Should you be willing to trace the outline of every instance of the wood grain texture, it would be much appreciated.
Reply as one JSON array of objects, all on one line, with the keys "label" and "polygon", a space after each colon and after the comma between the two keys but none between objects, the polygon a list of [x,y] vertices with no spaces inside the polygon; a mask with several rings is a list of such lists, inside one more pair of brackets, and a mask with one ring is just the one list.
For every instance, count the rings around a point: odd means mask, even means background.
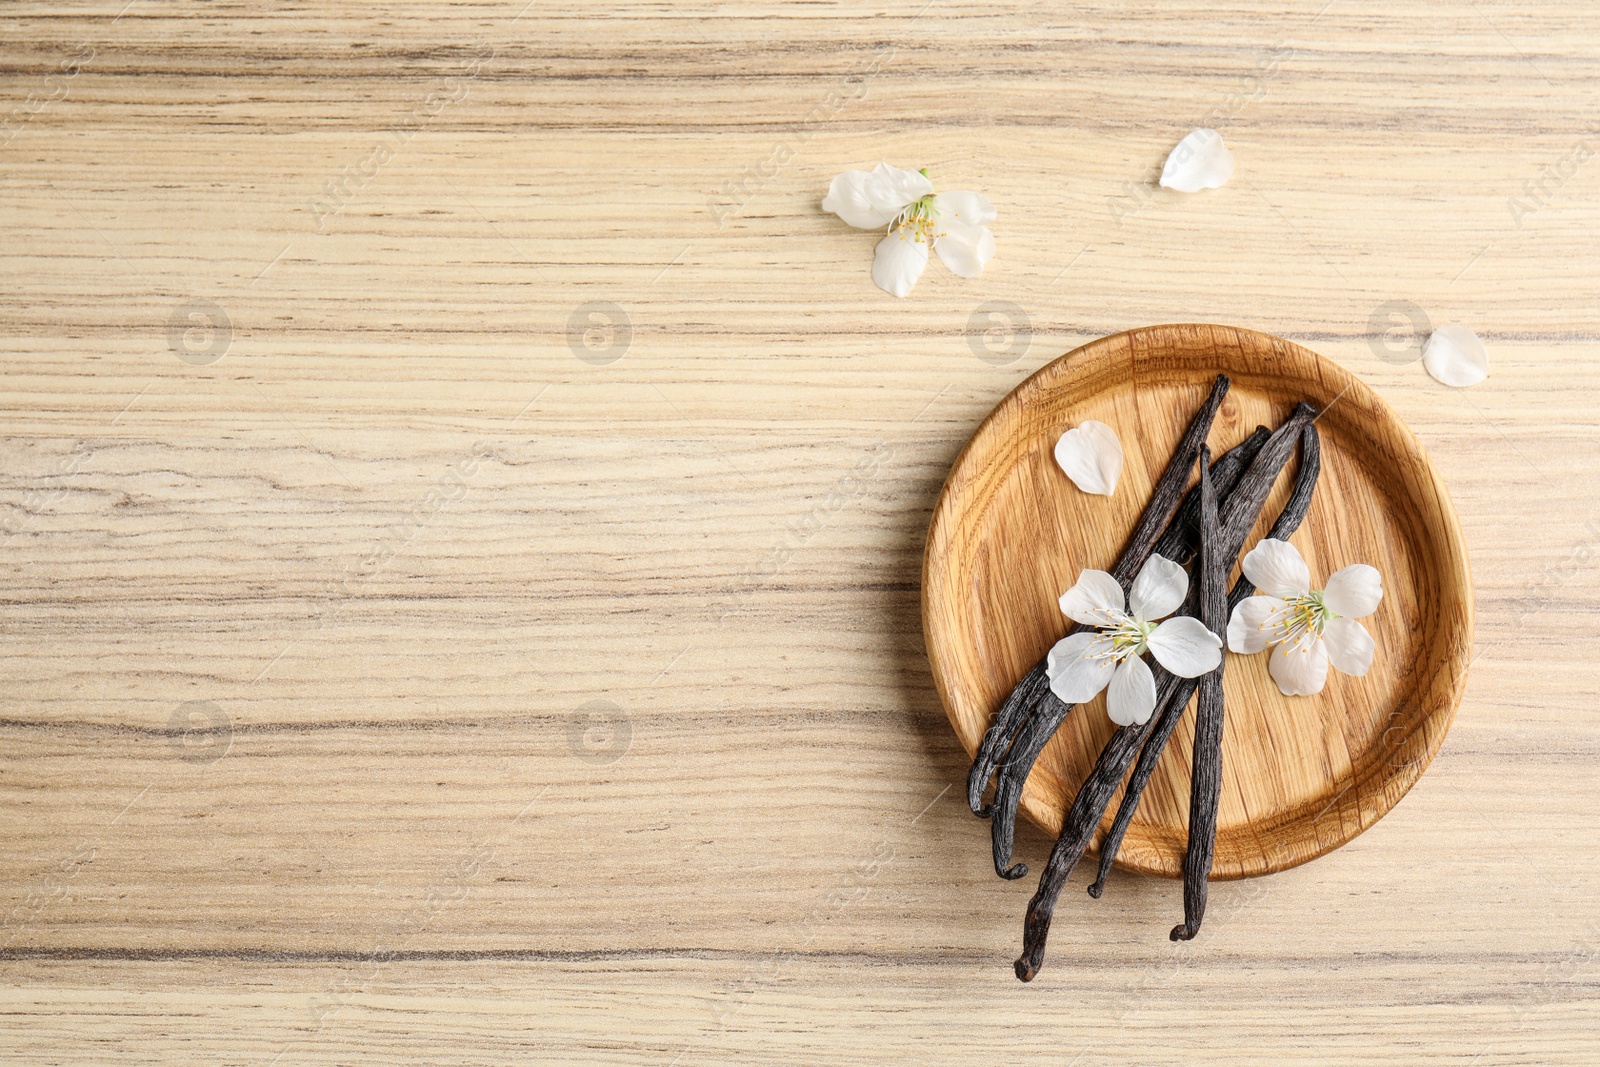
[{"label": "wood grain texture", "polygon": [[[1471,577],[1454,508],[1422,446],[1373,390],[1306,348],[1249,330],[1192,324],[1141,328],[1091,343],[1044,367],[1004,399],[963,449],[936,504],[924,558],[923,619],[931,667],[948,715],[970,753],[1011,688],[1070,628],[1055,602],[1086,567],[1110,568],[1217,373],[1233,383],[1211,430],[1214,452],[1233,447],[1259,425],[1278,426],[1301,400],[1317,406],[1325,456],[1311,512],[1294,538],[1317,584],[1349,562],[1374,563],[1384,576],[1384,601],[1364,623],[1378,644],[1373,669],[1359,678],[1330,671],[1327,689],[1316,699],[1284,699],[1268,675],[1264,657],[1233,657],[1225,681],[1224,779],[1213,878],[1228,879],[1280,872],[1343,845],[1387,813],[1419,777],[1442,743],[1461,696],[1473,640]],[[1149,783],[1118,855],[1118,865],[1138,873],[1180,877],[1188,834],[1193,718],[1187,713]],[[1075,709],[1041,755],[1023,793],[1021,809],[1053,835],[1113,730],[1103,695]],[[1075,490],[1054,461],[1053,447],[1063,432],[1091,418],[1118,429],[1127,460],[1115,495],[1101,499]],[[1266,534],[1290,493],[1293,467],[1281,475],[1245,547]],[[1111,826],[1113,803],[1097,838]]]},{"label": "wood grain texture", "polygon": [[[0,1061],[23,1064],[840,1063],[1236,1064],[1591,1065],[1600,1025],[1600,660],[1600,435],[1594,412],[1600,377],[1600,169],[1591,159],[1600,28],[1573,4],[1351,0],[1110,5],[1013,3],[439,3],[110,3],[7,3],[0,18],[0,916]],[[1177,885],[1121,873],[1052,943],[1051,967],[1029,988],[1010,977],[1029,888],[993,878],[984,827],[958,799],[966,765],[924,658],[918,607],[923,540],[942,479],[983,417],[1028,374],[1080,344],[1139,325],[1232,322],[1311,347],[1372,387],[1420,437],[1456,502],[1477,588],[1477,647],[1456,722],[1428,772],[1384,820],[1342,849],[1281,875],[1215,886],[1201,940],[1173,947]],[[999,205],[997,259],[972,282],[934,266],[904,302],[870,286],[871,234],[850,231],[817,207],[834,172],[883,160],[930,167],[941,187],[981,189]],[[1493,377],[1470,391],[1438,387],[1382,329],[1412,308],[1486,337]],[[1239,166],[1227,187],[1186,199],[1150,184],[1169,147],[1201,122],[1223,130]],[[1041,863],[1049,838],[1025,825],[1018,858]]]}]

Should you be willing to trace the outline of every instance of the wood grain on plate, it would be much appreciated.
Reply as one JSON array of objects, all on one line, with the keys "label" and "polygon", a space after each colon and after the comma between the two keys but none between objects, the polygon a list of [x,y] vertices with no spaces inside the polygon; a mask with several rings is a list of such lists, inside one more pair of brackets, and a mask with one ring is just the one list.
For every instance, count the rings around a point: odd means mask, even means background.
[{"label": "wood grain on plate", "polygon": [[[1268,675],[1265,656],[1230,656],[1225,675],[1224,771],[1214,878],[1250,877],[1292,867],[1340,846],[1380,819],[1415,782],[1437,750],[1455,713],[1471,651],[1472,585],[1458,523],[1443,484],[1414,436],[1370,388],[1306,348],[1250,330],[1186,324],[1133,330],[1085,345],[1029,377],[988,416],[955,464],[934,513],[925,555],[924,624],[930,660],[949,717],[968,752],[974,751],[996,707],[1019,679],[1069,628],[1055,601],[1084,568],[1110,568],[1178,440],[1218,372],[1234,382],[1209,438],[1215,451],[1236,445],[1258,424],[1277,425],[1300,399],[1317,405],[1325,461],[1311,512],[1293,540],[1310,565],[1314,587],[1348,563],[1371,562],[1384,574],[1385,598],[1366,624],[1378,643],[1374,666],[1363,678],[1330,671],[1327,688],[1314,698],[1284,698]],[[1119,866],[1179,878],[1187,836],[1192,710],[1158,766],[1120,851]],[[1075,709],[1039,758],[1021,800],[1025,813],[1052,833],[1113,728],[1102,696]],[[1093,496],[1077,490],[1055,464],[1052,449],[1062,431],[1094,418],[1117,429],[1128,459],[1114,496]],[[1288,494],[1292,468],[1280,477],[1249,544],[1266,531]]]}]

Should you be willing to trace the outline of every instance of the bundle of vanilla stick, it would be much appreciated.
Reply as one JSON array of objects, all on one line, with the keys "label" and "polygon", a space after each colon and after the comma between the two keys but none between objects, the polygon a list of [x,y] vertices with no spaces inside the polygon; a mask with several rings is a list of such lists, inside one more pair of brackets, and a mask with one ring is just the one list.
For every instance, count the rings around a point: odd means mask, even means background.
[{"label": "bundle of vanilla stick", "polygon": [[[1257,591],[1243,575],[1226,594],[1225,581],[1298,442],[1301,455],[1290,496],[1267,536],[1286,541],[1306,517],[1320,469],[1320,446],[1313,406],[1302,402],[1274,432],[1263,427],[1213,461],[1205,443],[1230,382],[1221,374],[1185,432],[1111,573],[1126,593],[1152,553],[1192,566],[1197,577],[1179,614],[1193,615],[1222,640],[1232,609]],[[1194,938],[1203,920],[1215,844],[1222,761],[1224,659],[1215,669],[1197,678],[1178,678],[1156,666],[1157,709],[1147,722],[1119,727],[1103,748],[1092,771],[1080,786],[1027,912],[1023,952],[1014,965],[1018,978],[1029,982],[1041,966],[1056,900],[1103,818],[1118,787],[1133,768],[1113,823],[1101,845],[1098,876],[1088,892],[1098,898],[1143,790],[1192,697],[1198,689],[1188,843],[1184,863],[1184,921],[1170,932],[1174,940]],[[1026,865],[1010,863],[1018,807],[1024,783],[1039,754],[1073,708],[1051,692],[1045,658],[1027,673],[999,708],[978,749],[968,779],[968,801],[975,815],[992,820],[993,859],[997,873],[1010,880],[1027,875]],[[1191,472],[1199,468],[1198,483],[1186,491]],[[990,803],[983,802],[992,780],[995,788]]]}]

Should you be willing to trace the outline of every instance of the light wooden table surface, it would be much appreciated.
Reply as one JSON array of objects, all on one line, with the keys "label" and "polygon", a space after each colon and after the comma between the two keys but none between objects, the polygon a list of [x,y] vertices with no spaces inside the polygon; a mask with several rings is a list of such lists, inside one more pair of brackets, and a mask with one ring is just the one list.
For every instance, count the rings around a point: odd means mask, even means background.
[{"label": "light wooden table surface", "polygon": [[[1406,0],[1106,6],[1054,3],[637,3],[166,4],[12,2],[1,14],[0,575],[0,1062],[274,1064],[519,1063],[1592,1064],[1600,1060],[1600,577],[1599,282],[1600,25],[1578,4]],[[1093,903],[1073,878],[1042,977],[1024,987],[1010,973],[1032,884],[993,877],[986,830],[959,798],[966,765],[932,689],[919,626],[920,547],[940,479],[980,419],[1021,377],[1083,341],[1139,324],[1199,320],[1248,326],[1299,340],[1363,377],[1416,429],[1453,492],[1476,573],[1477,657],[1454,730],[1418,787],[1377,827],[1333,855],[1271,879],[1217,885],[1201,939],[1172,946],[1179,885],[1122,875]],[[849,230],[817,206],[833,173],[883,160],[930,168],[941,187],[981,189],[999,205],[997,260],[970,283],[933,264],[910,299],[894,301],[867,279],[874,235]],[[1493,377],[1470,391],[1438,386],[1387,323],[1468,323],[1492,348]],[[1185,198],[1150,185],[1168,149],[1197,124],[1224,130],[1239,167],[1226,189]],[[1050,842],[1026,829],[1018,854],[1037,865]]]}]

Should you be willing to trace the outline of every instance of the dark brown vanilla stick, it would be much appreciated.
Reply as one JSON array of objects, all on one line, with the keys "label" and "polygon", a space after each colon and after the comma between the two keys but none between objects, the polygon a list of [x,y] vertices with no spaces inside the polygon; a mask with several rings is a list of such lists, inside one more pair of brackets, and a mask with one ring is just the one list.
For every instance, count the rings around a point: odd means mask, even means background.
[{"label": "dark brown vanilla stick", "polygon": [[[1000,767],[992,804],[976,812],[981,816],[992,817],[991,840],[995,869],[999,875],[1012,880],[1028,874],[1026,864],[1009,866],[1020,799],[1027,777],[1039,753],[1071,710],[1048,690],[1047,655],[1030,672],[1007,699],[1021,701],[1023,709],[1034,708],[1033,714],[1024,719]],[[1218,460],[1215,468],[1225,477],[1226,488],[1231,491],[1272,434],[1263,427]],[[1198,500],[1192,489],[1156,549],[1177,563],[1186,562],[1195,545],[1178,523],[1186,521],[1185,511],[1192,499],[1198,511]],[[1068,633],[1079,630],[1075,625]]]},{"label": "dark brown vanilla stick", "polygon": [[[1199,489],[1197,484],[1185,497],[1171,524],[1156,545],[1151,555],[1158,554],[1181,564],[1187,564],[1197,548],[1200,531],[1199,517],[1200,509]],[[1217,457],[1211,468],[1211,479],[1216,497],[1222,501],[1231,493],[1245,469],[1259,452],[1272,433],[1265,426],[1259,426],[1244,441]]]},{"label": "dark brown vanilla stick", "polygon": [[[1055,904],[1066,881],[1088,845],[1116,790],[1151,728],[1152,721],[1118,728],[1103,748],[1095,766],[1075,797],[1025,919],[1024,952],[1015,963],[1015,972],[1022,981],[1030,981],[1041,967]],[[1265,444],[1242,478],[1219,517],[1221,555],[1236,559],[1294,445],[1317,411],[1303,402]],[[1179,680],[1164,671],[1157,671],[1158,707],[1173,694]]]},{"label": "dark brown vanilla stick", "polygon": [[[1141,751],[1112,826],[1101,844],[1097,878],[1087,891],[1092,897],[1099,898],[1132,817],[1170,737],[1198,684],[1195,678],[1180,681],[1170,700],[1159,711],[1155,726]],[[1320,472],[1320,438],[1314,424],[1308,424],[1302,432],[1300,456],[1292,494],[1266,536],[1285,541],[1297,530],[1307,514]],[[1255,587],[1242,575],[1230,594],[1228,608],[1229,617],[1242,601],[1256,594]],[[1213,471],[1221,469],[1220,458]]]},{"label": "dark brown vanilla stick", "polygon": [[[1177,511],[1191,470],[1230,385],[1228,377],[1218,374],[1208,396],[1191,421],[1161,477],[1155,483],[1149,500],[1110,573],[1122,584],[1125,593]],[[975,814],[987,814],[981,800],[998,765],[1012,745],[1013,739],[1032,702],[1023,700],[1015,691],[1001,706],[980,744],[968,777],[968,805]],[[1043,661],[1033,669],[1043,674]],[[1003,863],[996,866],[1003,873]]]},{"label": "dark brown vanilla stick", "polygon": [[[1189,839],[1184,864],[1184,900],[1185,922],[1171,930],[1171,940],[1190,940],[1198,931],[1206,906],[1209,874],[1213,863],[1222,767],[1222,735],[1224,722],[1223,677],[1226,660],[1225,655],[1215,669],[1199,677],[1191,788]],[[1197,567],[1199,574],[1199,618],[1203,625],[1225,641],[1228,612],[1225,582],[1234,557],[1221,556],[1215,496],[1203,466],[1201,474],[1201,533]]]}]

